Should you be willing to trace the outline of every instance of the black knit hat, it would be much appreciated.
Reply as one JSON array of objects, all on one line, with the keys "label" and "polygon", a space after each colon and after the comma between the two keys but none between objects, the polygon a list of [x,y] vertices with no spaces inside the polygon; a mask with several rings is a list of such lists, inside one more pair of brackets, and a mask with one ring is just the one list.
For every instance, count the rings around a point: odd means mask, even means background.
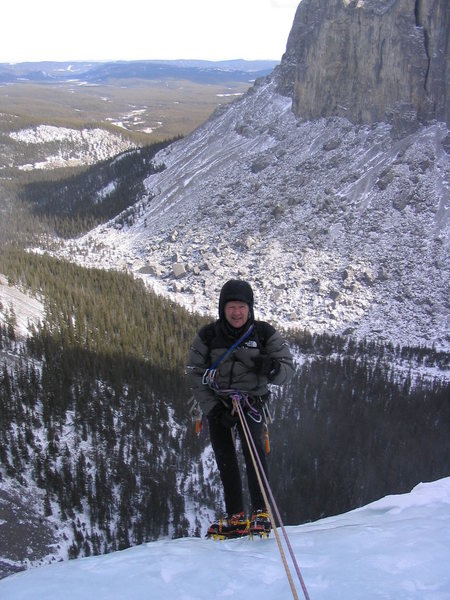
[{"label": "black knit hat", "polygon": [[254,320],[253,309],[254,296],[252,288],[247,281],[233,279],[226,282],[221,289],[219,300],[219,319],[225,319],[225,315],[224,311],[226,303],[230,301],[239,301],[244,302],[249,305],[250,319]]}]

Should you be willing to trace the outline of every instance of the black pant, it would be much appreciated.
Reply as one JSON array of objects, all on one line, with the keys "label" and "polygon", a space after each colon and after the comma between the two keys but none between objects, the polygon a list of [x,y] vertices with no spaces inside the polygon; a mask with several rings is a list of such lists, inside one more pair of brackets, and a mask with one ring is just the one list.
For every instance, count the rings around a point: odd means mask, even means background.
[{"label": "black pant", "polygon": [[[242,484],[232,430],[223,426],[213,418],[208,418],[210,437],[221,479],[223,485],[226,511],[230,515],[244,511]],[[252,507],[252,512],[262,509],[266,509],[265,503],[255,471],[245,435],[239,422],[237,426],[246,465],[247,477]],[[244,411],[245,420],[248,424],[263,469],[267,478],[267,464],[265,452],[264,431],[264,424],[263,419],[258,423]],[[254,457],[259,468],[258,459]]]}]

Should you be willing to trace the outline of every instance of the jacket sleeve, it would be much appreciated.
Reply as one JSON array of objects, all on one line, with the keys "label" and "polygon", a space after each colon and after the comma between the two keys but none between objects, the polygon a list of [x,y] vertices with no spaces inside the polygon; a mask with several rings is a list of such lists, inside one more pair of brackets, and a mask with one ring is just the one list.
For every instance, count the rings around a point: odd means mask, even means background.
[{"label": "jacket sleeve", "polygon": [[202,383],[204,372],[209,366],[209,348],[197,333],[190,348],[186,371],[193,394],[199,404],[202,411],[207,416],[219,401],[213,391],[206,385]]},{"label": "jacket sleeve", "polygon": [[280,365],[278,372],[270,379],[269,383],[277,385],[282,385],[288,383],[292,377],[295,370],[293,360],[289,346],[282,336],[276,331],[267,339],[265,350],[268,356],[277,360]]}]

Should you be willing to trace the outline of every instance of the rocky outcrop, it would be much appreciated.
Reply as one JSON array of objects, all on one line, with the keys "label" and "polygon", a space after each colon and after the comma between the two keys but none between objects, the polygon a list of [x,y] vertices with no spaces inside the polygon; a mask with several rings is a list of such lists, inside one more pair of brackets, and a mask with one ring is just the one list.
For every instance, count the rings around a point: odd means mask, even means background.
[{"label": "rocky outcrop", "polygon": [[343,116],[355,123],[369,123],[385,121],[392,123],[398,138],[410,132],[420,123],[427,123],[435,119],[449,123],[450,119],[448,101],[448,46],[450,3],[446,0],[302,0],[298,8],[288,40],[286,52],[278,69],[279,92],[292,97],[294,114],[307,121],[330,116]]}]

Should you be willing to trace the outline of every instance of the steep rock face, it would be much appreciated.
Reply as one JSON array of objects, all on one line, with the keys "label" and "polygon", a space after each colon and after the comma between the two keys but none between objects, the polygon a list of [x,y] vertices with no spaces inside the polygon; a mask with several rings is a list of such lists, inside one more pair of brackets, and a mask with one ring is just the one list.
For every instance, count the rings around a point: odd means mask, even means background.
[{"label": "steep rock face", "polygon": [[394,126],[393,133],[399,137],[411,132],[420,123],[427,123],[434,119],[449,123],[449,109],[447,100],[448,40],[450,5],[446,0],[323,0],[303,0],[298,7],[283,59],[278,71],[280,92],[293,98],[293,112],[299,117],[309,120],[330,116],[343,116],[355,123],[391,122]]}]

